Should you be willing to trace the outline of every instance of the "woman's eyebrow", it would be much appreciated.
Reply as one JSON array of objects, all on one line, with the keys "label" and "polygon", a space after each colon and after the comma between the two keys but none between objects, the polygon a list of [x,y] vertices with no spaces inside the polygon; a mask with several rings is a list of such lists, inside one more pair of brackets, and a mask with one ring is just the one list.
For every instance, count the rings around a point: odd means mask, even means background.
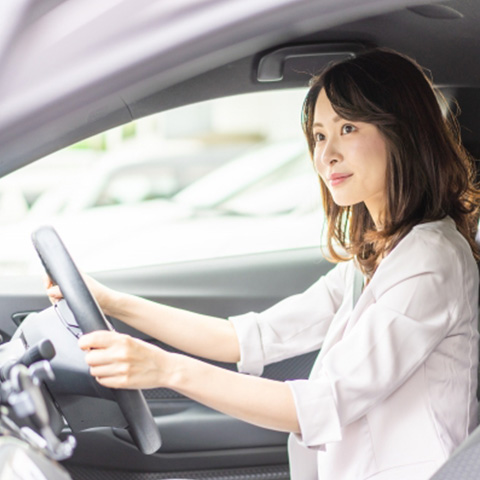
[{"label": "woman's eyebrow", "polygon": [[[338,115],[333,118],[333,122],[335,123],[339,122],[342,118]],[[314,127],[316,126],[320,127],[324,127],[324,125],[320,122],[314,122],[312,126]]]}]

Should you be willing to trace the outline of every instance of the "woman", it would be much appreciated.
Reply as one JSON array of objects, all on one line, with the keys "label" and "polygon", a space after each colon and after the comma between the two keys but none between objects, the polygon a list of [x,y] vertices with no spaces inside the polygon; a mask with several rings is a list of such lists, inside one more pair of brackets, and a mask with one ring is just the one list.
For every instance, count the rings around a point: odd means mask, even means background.
[{"label": "woman", "polygon": [[[392,51],[374,50],[326,69],[320,76],[314,78],[304,106],[304,129],[321,186],[328,223],[329,253],[338,265],[302,294],[286,299],[261,314],[251,313],[225,321],[164,306],[112,290],[88,278],[89,285],[104,312],[182,351],[213,360],[238,363],[239,371],[259,375],[266,364],[321,348],[309,379],[280,382],[227,371],[183,355],[171,353],[125,335],[106,331],[90,333],[78,340],[93,374],[104,387],[142,388],[167,387],[215,409],[260,426],[290,432],[289,449],[292,479],[387,480],[400,479],[427,480],[476,425],[477,327],[478,274],[474,257],[478,192],[472,182],[474,174],[470,160],[460,145],[453,119],[446,120],[430,83],[416,63]],[[62,296],[56,286],[47,291],[54,302]]]}]

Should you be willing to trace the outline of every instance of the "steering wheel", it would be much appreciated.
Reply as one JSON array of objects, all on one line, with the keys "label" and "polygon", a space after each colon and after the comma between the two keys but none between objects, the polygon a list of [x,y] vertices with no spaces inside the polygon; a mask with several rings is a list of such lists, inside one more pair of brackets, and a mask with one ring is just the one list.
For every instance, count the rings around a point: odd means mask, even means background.
[{"label": "steering wheel", "polygon": [[[53,282],[59,286],[66,302],[74,316],[82,332],[87,333],[98,330],[108,330],[112,329],[87,286],[59,236],[52,226],[44,226],[36,230],[32,235],[33,244],[47,273]],[[151,454],[157,451],[161,445],[161,440],[159,432],[143,394],[140,390],[110,389],[128,424],[128,430],[133,440],[140,451],[145,454]]]}]

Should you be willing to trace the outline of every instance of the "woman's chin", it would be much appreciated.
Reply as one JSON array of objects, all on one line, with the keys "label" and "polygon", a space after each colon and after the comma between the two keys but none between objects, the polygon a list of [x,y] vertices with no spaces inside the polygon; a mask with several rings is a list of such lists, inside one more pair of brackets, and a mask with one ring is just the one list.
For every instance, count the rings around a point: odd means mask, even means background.
[{"label": "woman's chin", "polygon": [[350,198],[346,198],[339,196],[333,196],[332,194],[333,200],[337,206],[342,207],[349,207],[354,205],[361,202],[358,201],[354,201],[354,200]]}]

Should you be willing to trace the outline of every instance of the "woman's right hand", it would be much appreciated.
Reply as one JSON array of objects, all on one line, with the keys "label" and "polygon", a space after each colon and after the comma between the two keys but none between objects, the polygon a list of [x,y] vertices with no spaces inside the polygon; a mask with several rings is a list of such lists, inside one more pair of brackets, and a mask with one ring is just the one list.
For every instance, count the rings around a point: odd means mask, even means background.
[{"label": "woman's right hand", "polygon": [[[82,274],[82,277],[91,293],[95,298],[100,308],[107,314],[109,307],[113,301],[114,291],[104,285],[86,274]],[[50,277],[46,276],[45,283],[47,294],[52,304],[56,303],[64,297],[58,285],[54,284]]]},{"label": "woman's right hand", "polygon": [[50,300],[50,301],[53,305],[63,298],[63,296],[58,285],[54,284],[50,277],[47,274],[44,278],[44,285],[46,289],[46,292]]}]

